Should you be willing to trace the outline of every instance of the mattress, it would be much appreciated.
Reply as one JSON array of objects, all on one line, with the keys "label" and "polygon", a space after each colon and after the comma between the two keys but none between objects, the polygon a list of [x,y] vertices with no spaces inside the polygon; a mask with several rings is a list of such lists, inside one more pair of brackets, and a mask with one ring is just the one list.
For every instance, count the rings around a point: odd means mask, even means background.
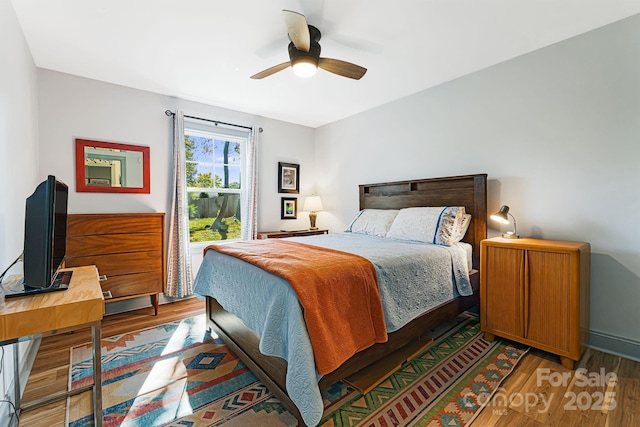
[{"label": "mattress", "polygon": [[[239,318],[260,337],[260,351],[265,355],[281,357],[288,362],[286,382],[288,394],[298,408],[307,425],[315,425],[321,420],[323,405],[317,382],[320,378],[315,368],[313,353],[304,322],[302,310],[295,294],[288,282],[239,259],[212,251],[207,251],[195,280],[194,290],[199,295],[213,297],[228,311]],[[470,295],[472,291],[468,276],[470,245],[458,244],[450,247],[414,242],[400,241],[353,233],[334,233],[334,234],[293,238],[289,240],[351,252],[367,258],[375,267],[382,300],[387,331],[392,332],[401,328],[413,319],[428,310],[461,295]]]}]

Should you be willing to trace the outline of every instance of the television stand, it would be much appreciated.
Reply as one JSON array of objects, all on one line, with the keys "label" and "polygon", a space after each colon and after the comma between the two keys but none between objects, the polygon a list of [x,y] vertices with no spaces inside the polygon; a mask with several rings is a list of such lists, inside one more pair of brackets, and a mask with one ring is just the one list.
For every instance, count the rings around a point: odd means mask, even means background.
[{"label": "television stand", "polygon": [[22,282],[15,286],[9,289],[4,298],[11,298],[34,295],[44,293],[66,290],[69,286],[73,271],[66,270],[68,271],[60,271],[50,286],[43,288],[38,288],[29,286]]},{"label": "television stand", "polygon": [[[63,400],[70,396],[91,390],[93,405],[93,426],[102,427],[102,381],[101,358],[101,323],[104,312],[104,302],[95,266],[75,268],[66,293],[36,295],[29,299],[5,301],[0,314],[0,346],[11,344],[15,345],[13,353],[14,383],[13,402],[18,414],[25,411],[45,405],[53,401]],[[22,401],[19,369],[20,365],[19,352],[17,348],[18,343],[33,339],[69,332],[91,328],[93,383],[73,391],[65,391],[48,396],[42,399],[26,402]],[[15,427],[18,423],[18,417],[12,417],[7,425]]]}]

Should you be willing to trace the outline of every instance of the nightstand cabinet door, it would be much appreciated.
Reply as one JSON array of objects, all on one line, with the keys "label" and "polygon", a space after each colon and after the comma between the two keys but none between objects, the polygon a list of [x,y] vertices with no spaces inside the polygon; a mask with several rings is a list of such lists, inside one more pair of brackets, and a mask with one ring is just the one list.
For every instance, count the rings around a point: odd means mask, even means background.
[{"label": "nightstand cabinet door", "polygon": [[558,252],[542,252],[541,251],[526,251],[529,281],[528,292],[528,301],[525,293],[525,303],[528,307],[528,323],[525,328],[524,337],[542,347],[546,347],[554,351],[560,351],[568,355],[570,350],[570,339],[578,340],[577,335],[572,337],[570,310],[575,309],[571,307],[570,300],[571,288],[577,284],[571,284],[570,266],[571,260],[569,254]]},{"label": "nightstand cabinet door", "polygon": [[561,356],[562,364],[570,368],[580,358],[587,340],[588,329],[590,244],[582,242],[550,241],[535,239],[509,239],[496,238],[483,240],[481,246],[480,291],[480,309],[481,327],[483,331],[532,346]]},{"label": "nightstand cabinet door", "polygon": [[485,308],[482,312],[491,314],[480,318],[484,323],[483,330],[488,330],[500,336],[519,337],[523,335],[522,290],[522,275],[525,251],[498,247],[488,247],[487,251],[486,264],[487,277],[486,282],[492,284],[486,288],[484,302]]}]

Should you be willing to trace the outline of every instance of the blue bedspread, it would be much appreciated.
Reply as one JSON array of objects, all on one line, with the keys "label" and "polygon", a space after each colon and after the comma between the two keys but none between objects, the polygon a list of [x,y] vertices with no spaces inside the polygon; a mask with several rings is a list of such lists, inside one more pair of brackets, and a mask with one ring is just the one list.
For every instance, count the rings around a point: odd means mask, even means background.
[{"label": "blue bedspread", "polygon": [[[288,362],[287,389],[289,396],[299,409],[306,424],[310,426],[317,425],[322,416],[323,404],[317,382],[319,378],[315,368],[313,354],[301,307],[294,292],[287,281],[239,259],[208,250],[195,280],[195,292],[200,295],[213,297],[228,311],[237,316],[260,337],[260,351],[266,355],[281,357]],[[392,332],[399,329],[418,315],[459,295],[471,295],[466,252],[462,246],[449,247],[413,242],[400,241],[352,233],[337,233],[327,235],[313,236],[289,239],[306,243],[354,253],[369,259],[375,265],[384,311],[387,331]]]}]

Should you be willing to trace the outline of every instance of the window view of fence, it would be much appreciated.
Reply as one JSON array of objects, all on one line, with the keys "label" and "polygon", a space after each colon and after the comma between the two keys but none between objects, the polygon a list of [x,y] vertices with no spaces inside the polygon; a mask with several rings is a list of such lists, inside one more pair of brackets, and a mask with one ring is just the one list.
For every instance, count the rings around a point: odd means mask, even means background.
[{"label": "window view of fence", "polygon": [[198,194],[190,192],[189,205],[189,216],[190,238],[190,242],[202,242],[218,240],[222,240],[239,239],[241,235],[241,221],[240,198],[238,194],[227,194],[209,193],[203,192]]},{"label": "window view of fence", "polygon": [[242,222],[241,208],[242,192],[241,179],[243,167],[242,155],[245,141],[241,138],[196,130],[185,129],[186,177],[188,197],[190,242],[202,242],[237,239],[241,238]]}]

